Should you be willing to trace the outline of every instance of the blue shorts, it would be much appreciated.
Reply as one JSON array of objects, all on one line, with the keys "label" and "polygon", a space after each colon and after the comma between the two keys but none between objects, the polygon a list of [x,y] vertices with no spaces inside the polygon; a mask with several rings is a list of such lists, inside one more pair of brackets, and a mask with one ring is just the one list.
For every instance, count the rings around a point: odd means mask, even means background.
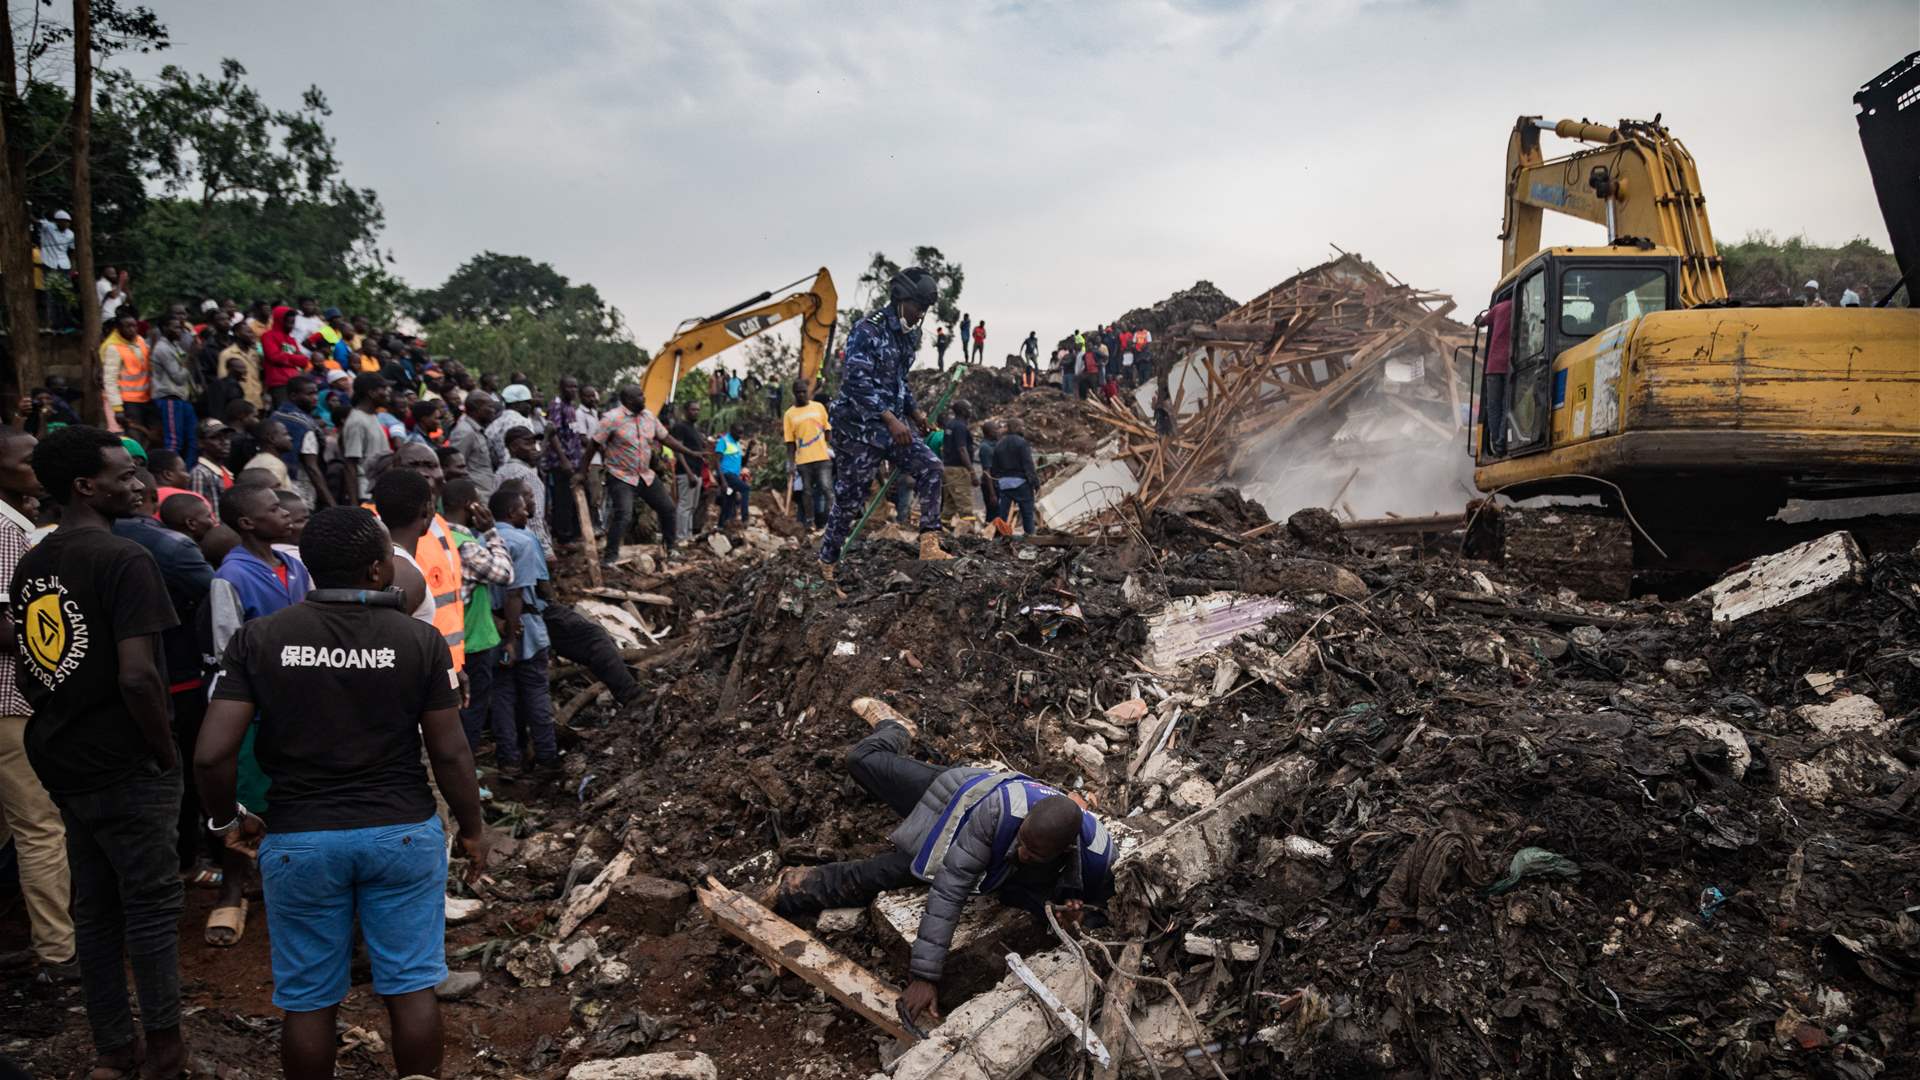
[{"label": "blue shorts", "polygon": [[339,1004],[349,992],[349,968],[356,915],[370,956],[375,992],[388,997],[434,987],[447,976],[444,953],[447,858],[444,829],[436,815],[417,824],[291,833],[270,833],[262,839],[258,859],[266,903],[276,1006],[291,1012],[308,1012]]}]

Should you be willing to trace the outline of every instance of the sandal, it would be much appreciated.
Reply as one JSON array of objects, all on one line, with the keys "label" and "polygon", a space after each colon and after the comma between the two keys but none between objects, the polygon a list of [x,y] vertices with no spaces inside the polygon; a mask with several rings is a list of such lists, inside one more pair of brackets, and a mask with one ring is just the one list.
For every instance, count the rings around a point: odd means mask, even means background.
[{"label": "sandal", "polygon": [[[208,945],[224,948],[235,946],[243,939],[250,905],[249,901],[243,898],[238,906],[216,907],[209,912],[203,936]],[[215,933],[218,929],[232,932],[231,940],[216,940]]]}]

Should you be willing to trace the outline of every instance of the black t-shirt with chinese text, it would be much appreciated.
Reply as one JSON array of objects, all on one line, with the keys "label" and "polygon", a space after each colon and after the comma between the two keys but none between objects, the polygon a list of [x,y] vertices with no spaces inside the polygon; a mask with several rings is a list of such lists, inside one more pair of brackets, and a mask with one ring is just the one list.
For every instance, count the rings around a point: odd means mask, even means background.
[{"label": "black t-shirt with chinese text", "polygon": [[[18,684],[34,710],[25,730],[25,745],[30,764],[49,794],[82,794],[107,788],[143,771],[157,772],[159,767],[125,703],[119,681],[118,642],[168,630],[178,623],[164,580],[154,558],[138,544],[98,527],[56,530],[19,560],[8,594],[17,640]],[[156,648],[156,665],[166,680],[165,655]]]},{"label": "black t-shirt with chinese text", "polygon": [[433,816],[435,805],[422,761],[420,725],[425,712],[459,706],[460,699],[447,645],[433,627],[394,608],[307,600],[246,624],[229,641],[211,695],[213,699],[246,702],[257,708],[254,754],[271,785],[272,801],[265,819],[269,832],[282,833],[412,824]]}]

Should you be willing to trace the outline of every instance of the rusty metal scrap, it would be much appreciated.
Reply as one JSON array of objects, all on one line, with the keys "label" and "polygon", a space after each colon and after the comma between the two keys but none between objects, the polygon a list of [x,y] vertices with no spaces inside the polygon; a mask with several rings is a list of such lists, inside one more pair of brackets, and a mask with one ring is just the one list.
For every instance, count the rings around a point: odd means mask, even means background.
[{"label": "rusty metal scrap", "polygon": [[1163,439],[1132,395],[1100,405],[1096,414],[1118,437],[1118,452],[1140,483],[1131,505],[1142,514],[1236,474],[1247,455],[1275,445],[1275,437],[1307,420],[1341,408],[1355,392],[1375,382],[1384,362],[1395,357],[1419,357],[1423,375],[1447,404],[1449,415],[1441,419],[1396,399],[1392,404],[1439,437],[1451,438],[1460,430],[1461,374],[1455,369],[1454,348],[1472,341],[1471,330],[1446,318],[1455,306],[1450,297],[1404,285],[1356,255],[1341,253],[1339,257],[1292,277],[1217,320],[1177,327],[1167,337],[1167,355],[1174,358],[1155,373],[1178,419],[1176,433]]}]

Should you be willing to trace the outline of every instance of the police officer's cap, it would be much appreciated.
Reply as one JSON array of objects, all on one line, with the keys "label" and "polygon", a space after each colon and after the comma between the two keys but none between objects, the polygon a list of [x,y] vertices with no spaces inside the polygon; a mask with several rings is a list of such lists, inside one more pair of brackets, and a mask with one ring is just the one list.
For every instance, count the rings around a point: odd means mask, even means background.
[{"label": "police officer's cap", "polygon": [[936,304],[938,293],[937,284],[933,275],[923,268],[910,267],[895,275],[889,286],[889,294],[891,302],[911,301],[924,308],[931,308]]}]

